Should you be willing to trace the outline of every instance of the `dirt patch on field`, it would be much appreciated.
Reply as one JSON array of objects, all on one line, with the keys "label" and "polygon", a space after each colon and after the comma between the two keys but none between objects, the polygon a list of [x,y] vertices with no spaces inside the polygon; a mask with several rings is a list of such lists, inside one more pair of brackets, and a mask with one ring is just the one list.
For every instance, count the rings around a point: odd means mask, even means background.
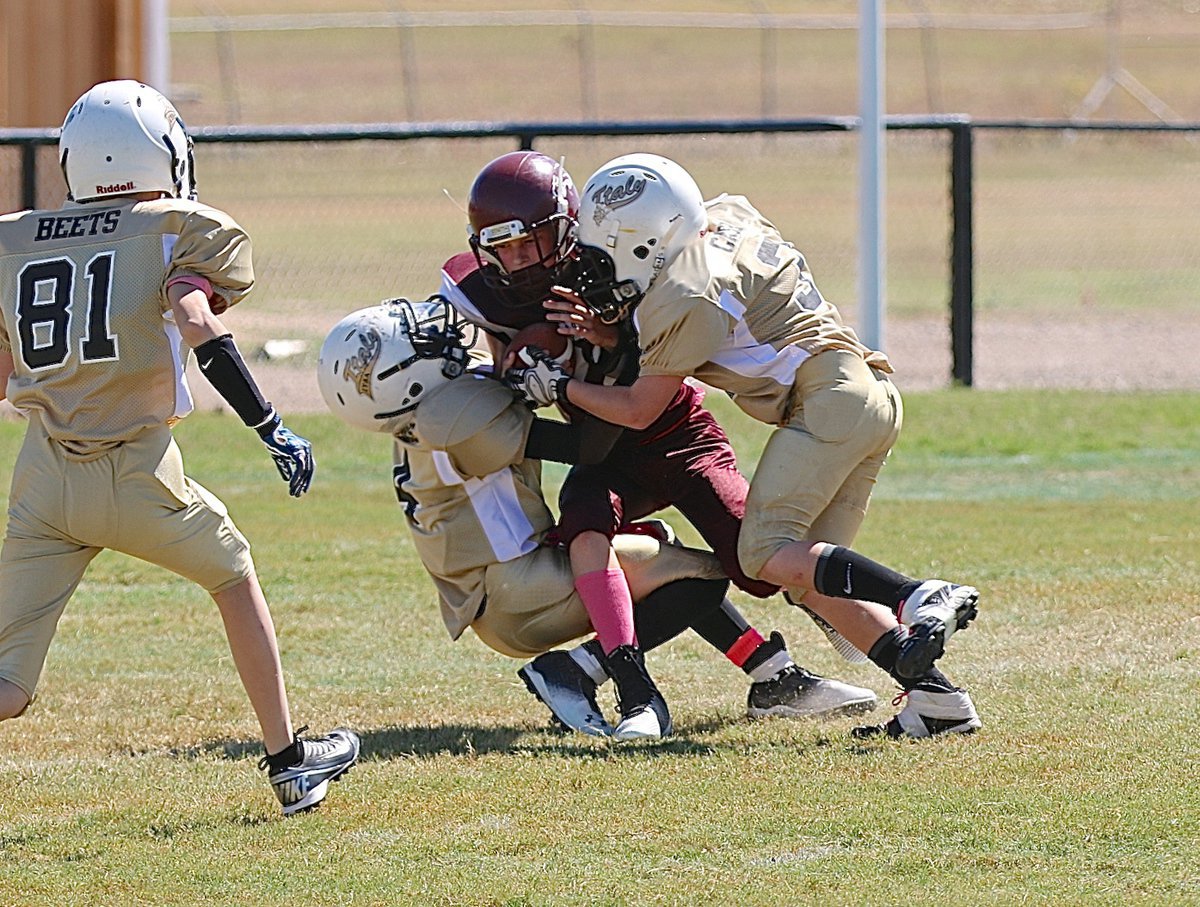
[{"label": "dirt patch on field", "polygon": [[[974,349],[974,387],[989,390],[1042,387],[1117,390],[1200,389],[1200,313],[1185,319],[1177,315],[1138,315],[1135,329],[1109,315],[1078,315],[1047,322],[1019,319],[980,319],[976,325]],[[945,319],[891,321],[885,343],[897,369],[897,382],[902,390],[913,391],[945,387],[950,383],[951,363],[949,330]],[[265,391],[283,412],[310,412],[323,410],[311,357],[301,365],[251,363]],[[197,378],[191,382],[200,408],[209,409],[223,405],[204,380]]]},{"label": "dirt patch on field", "polygon": [[[976,319],[974,345],[974,387],[991,390],[1022,388],[1069,388],[1117,391],[1185,389],[1200,390],[1200,313],[1137,313],[1136,319],[1112,314],[1074,312],[1050,318],[1023,317]],[[897,381],[902,389],[923,390],[947,386],[951,369],[949,328],[944,320],[895,321],[888,325],[887,348],[897,367]]]}]

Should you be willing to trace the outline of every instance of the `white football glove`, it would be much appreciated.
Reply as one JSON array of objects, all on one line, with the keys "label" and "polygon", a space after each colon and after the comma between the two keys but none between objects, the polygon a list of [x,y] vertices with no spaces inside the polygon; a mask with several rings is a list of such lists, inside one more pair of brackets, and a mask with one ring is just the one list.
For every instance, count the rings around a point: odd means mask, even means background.
[{"label": "white football glove", "polygon": [[562,366],[555,361],[543,350],[527,346],[520,354],[522,360],[530,362],[529,366],[522,368],[510,368],[505,377],[506,382],[525,397],[528,401],[536,406],[548,406],[560,401],[565,402],[565,387],[570,377]]}]

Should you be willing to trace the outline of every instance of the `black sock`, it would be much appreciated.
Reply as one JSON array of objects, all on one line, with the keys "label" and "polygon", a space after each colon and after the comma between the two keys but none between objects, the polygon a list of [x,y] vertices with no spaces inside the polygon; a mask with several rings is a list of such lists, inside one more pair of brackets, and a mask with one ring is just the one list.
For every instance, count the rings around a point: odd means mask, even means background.
[{"label": "black sock", "polygon": [[695,621],[705,619],[709,614],[718,610],[724,600],[729,584],[728,580],[685,579],[666,584],[643,598],[634,608],[634,623],[639,646],[644,651],[648,651],[668,641],[693,625]]},{"label": "black sock", "polygon": [[276,771],[299,764],[304,759],[303,746],[298,737],[294,737],[292,743],[280,752],[273,755],[268,754],[266,760],[270,769]]},{"label": "black sock", "polygon": [[883,633],[872,646],[868,654],[869,660],[899,681],[894,672],[895,664],[902,644],[909,634],[906,628],[900,626],[896,626]]},{"label": "black sock", "polygon": [[691,623],[692,629],[706,641],[723,654],[728,654],[733,647],[751,627],[749,623],[728,598],[725,598],[718,608],[710,610],[699,616]]},{"label": "black sock", "polygon": [[900,677],[895,671],[895,665],[901,646],[909,634],[906,628],[898,626],[885,632],[873,645],[868,655],[869,660],[886,672],[906,691],[918,688],[932,692],[950,692],[958,689],[935,667],[931,667],[921,678],[911,679]]},{"label": "black sock", "polygon": [[919,583],[850,549],[840,546],[828,545],[820,556],[815,572],[814,585],[817,592],[830,597],[852,599],[883,604],[895,611]]}]

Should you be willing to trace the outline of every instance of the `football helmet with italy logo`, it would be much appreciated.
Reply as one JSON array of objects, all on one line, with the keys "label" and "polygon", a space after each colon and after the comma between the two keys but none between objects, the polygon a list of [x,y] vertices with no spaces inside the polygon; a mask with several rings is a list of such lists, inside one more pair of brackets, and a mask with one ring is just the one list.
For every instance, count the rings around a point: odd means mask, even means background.
[{"label": "football helmet with italy logo", "polygon": [[579,293],[606,324],[624,318],[650,288],[661,269],[708,226],[703,197],[694,179],[681,165],[658,155],[638,153],[621,156],[605,164],[590,177],[581,196],[578,231]]},{"label": "football helmet with italy logo", "polygon": [[476,328],[464,321],[443,298],[437,296],[418,302],[398,298],[350,313],[335,325],[324,341],[318,359],[318,385],[328,408],[350,426],[370,431],[397,434],[411,425],[415,408],[434,388],[463,374],[469,363],[469,347],[474,343]]}]

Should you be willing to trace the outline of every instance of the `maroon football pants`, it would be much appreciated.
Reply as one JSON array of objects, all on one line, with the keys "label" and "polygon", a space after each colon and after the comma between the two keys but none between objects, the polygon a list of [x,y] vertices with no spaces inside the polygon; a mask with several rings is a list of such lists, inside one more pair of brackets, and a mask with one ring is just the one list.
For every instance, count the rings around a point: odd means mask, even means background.
[{"label": "maroon football pants", "polygon": [[738,535],[745,510],[748,482],[738,469],[735,454],[726,434],[708,411],[696,404],[682,422],[655,436],[645,432],[625,432],[603,464],[572,467],[560,494],[558,539],[565,546],[582,531],[596,531],[611,538],[622,524],[640,519],[672,505],[693,525],[718,558],[726,574],[739,588],[761,599],[778,592],[777,586],[747,577],[740,567],[737,550]]}]

